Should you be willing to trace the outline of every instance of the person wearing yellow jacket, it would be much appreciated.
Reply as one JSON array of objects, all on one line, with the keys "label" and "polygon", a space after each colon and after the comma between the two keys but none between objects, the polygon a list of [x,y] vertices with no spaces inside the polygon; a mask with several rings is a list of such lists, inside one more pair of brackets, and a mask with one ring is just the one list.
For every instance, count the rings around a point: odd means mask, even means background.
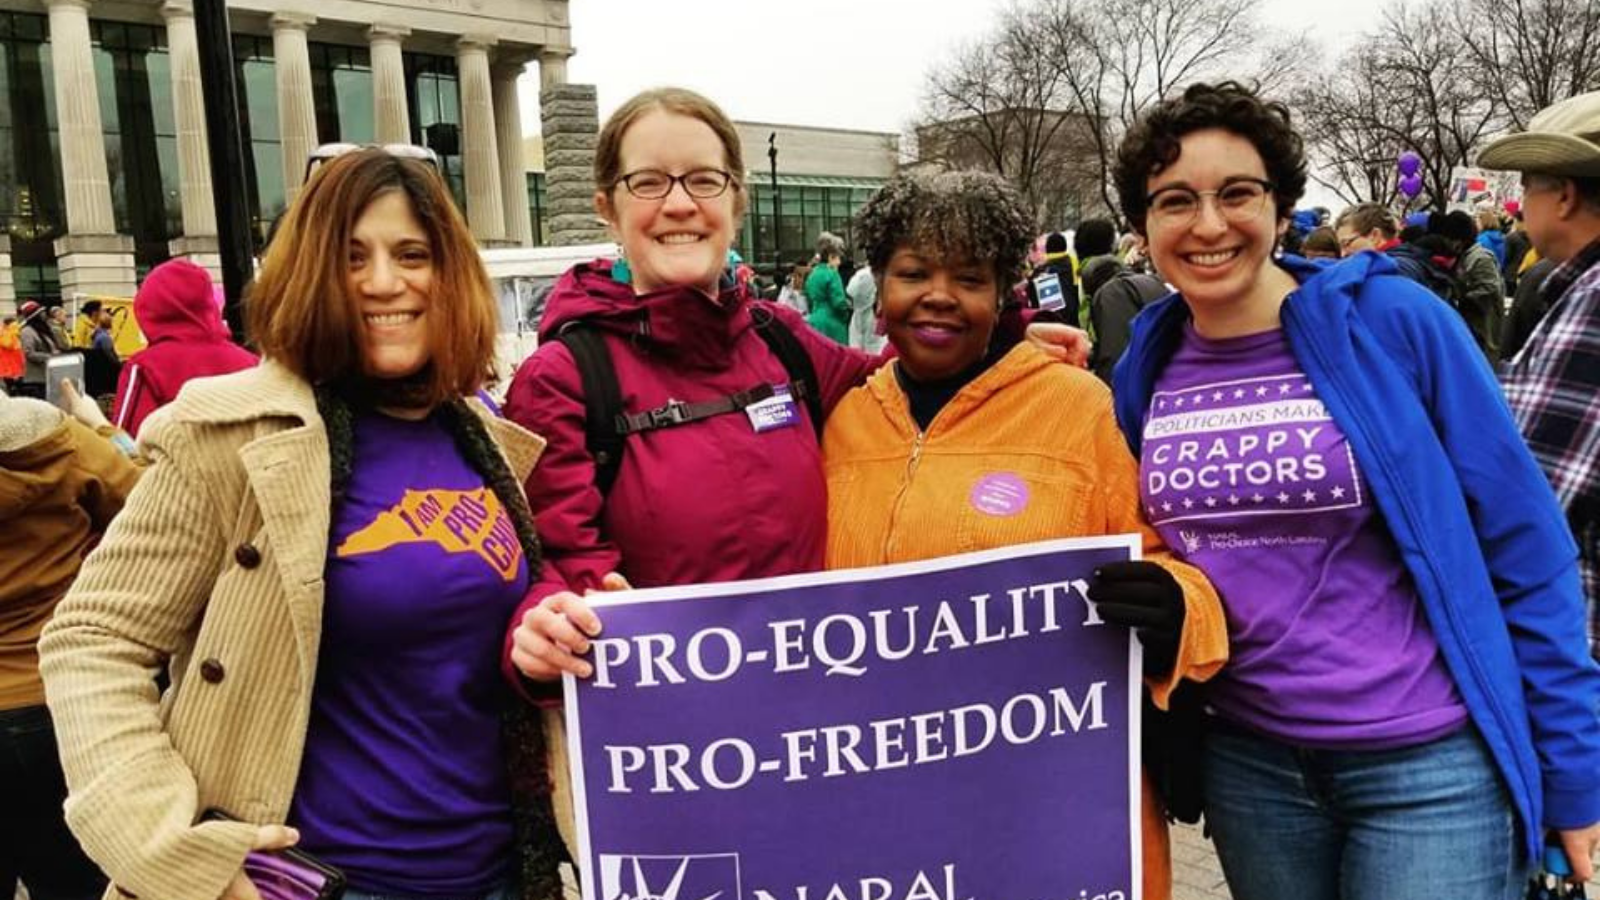
[{"label": "person wearing yellow jacket", "polygon": [[[1163,708],[1180,679],[1203,681],[1219,671],[1227,656],[1226,626],[1217,593],[1199,571],[1174,559],[1138,509],[1137,468],[1115,423],[1109,390],[1090,372],[1059,365],[1017,338],[1015,322],[1003,322],[1002,310],[1023,264],[1030,229],[1027,214],[1014,192],[995,176],[976,173],[901,176],[880,189],[857,216],[856,233],[869,254],[889,339],[900,356],[843,399],[827,422],[823,447],[829,494],[827,562],[829,569],[889,564],[1049,539],[1133,533],[1143,540],[1143,561],[1103,566],[1089,590],[1103,620],[1137,629],[1145,649],[1145,674],[1154,702]],[[1143,787],[1144,895],[1152,900],[1171,897],[1170,849],[1161,807],[1146,776]]]}]

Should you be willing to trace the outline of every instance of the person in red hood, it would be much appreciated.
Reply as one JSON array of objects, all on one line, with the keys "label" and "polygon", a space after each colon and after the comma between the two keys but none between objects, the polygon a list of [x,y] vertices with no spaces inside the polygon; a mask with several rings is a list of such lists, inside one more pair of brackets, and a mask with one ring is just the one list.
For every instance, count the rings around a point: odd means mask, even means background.
[{"label": "person in red hood", "polygon": [[212,281],[206,270],[186,260],[174,259],[153,268],[134,297],[134,315],[150,346],[131,356],[121,370],[113,407],[114,424],[136,438],[143,419],[175,398],[183,385],[191,379],[226,374],[256,366],[257,356],[232,343],[214,296]]}]

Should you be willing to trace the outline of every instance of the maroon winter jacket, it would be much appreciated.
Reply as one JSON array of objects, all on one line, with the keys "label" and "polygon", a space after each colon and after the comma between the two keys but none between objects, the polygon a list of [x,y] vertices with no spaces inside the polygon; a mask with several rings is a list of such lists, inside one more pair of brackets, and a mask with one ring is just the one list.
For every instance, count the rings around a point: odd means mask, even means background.
[{"label": "maroon winter jacket", "polygon": [[602,329],[613,360],[626,412],[639,413],[675,401],[712,401],[766,383],[786,383],[789,375],[753,327],[752,310],[758,302],[789,327],[808,351],[816,371],[825,413],[879,365],[879,359],[831,342],[806,326],[798,314],[778,304],[749,300],[740,288],[729,288],[715,301],[691,288],[672,288],[641,295],[610,277],[607,261],[576,265],[554,287],[540,329],[540,346],[514,375],[504,408],[506,416],[549,442],[526,486],[545,556],[545,569],[512,622],[551,592],[597,588],[606,572],[619,571],[636,587],[708,583],[821,570],[826,534],[826,489],[818,443],[804,403],[795,426],[756,434],[746,414],[734,413],[628,436],[615,483],[605,501],[594,484],[595,466],[585,447],[583,389],[574,358],[554,337],[564,324],[582,319]]},{"label": "maroon winter jacket", "polygon": [[145,417],[175,399],[181,387],[190,379],[225,374],[256,366],[257,356],[232,343],[213,292],[213,284],[206,270],[186,260],[174,259],[153,268],[134,297],[134,316],[150,345],[130,357],[121,369],[113,410],[114,424],[135,437]]}]

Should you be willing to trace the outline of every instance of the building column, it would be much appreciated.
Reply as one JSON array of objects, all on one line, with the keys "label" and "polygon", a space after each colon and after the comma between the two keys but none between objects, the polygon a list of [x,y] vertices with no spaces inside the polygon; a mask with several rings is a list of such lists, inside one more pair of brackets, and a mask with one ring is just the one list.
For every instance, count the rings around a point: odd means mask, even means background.
[{"label": "building column", "polygon": [[174,257],[185,258],[207,269],[221,283],[221,262],[206,127],[196,28],[191,0],[166,0],[160,9],[166,24],[170,63],[173,110],[176,128],[183,236],[170,242],[169,249]]},{"label": "building column", "polygon": [[532,246],[533,238],[529,207],[527,169],[524,153],[517,80],[525,69],[522,61],[505,60],[493,68],[493,95],[505,223],[505,238],[517,246]]},{"label": "building column", "polygon": [[271,17],[275,63],[275,79],[286,202],[292,203],[300,189],[309,153],[318,146],[318,142],[307,38],[307,31],[316,20],[313,15],[280,12]]},{"label": "building column", "polygon": [[467,217],[472,233],[486,247],[505,242],[505,216],[500,177],[500,164],[488,53],[495,40],[483,35],[466,35],[457,41],[457,57],[462,125],[462,150],[467,201]]},{"label": "building column", "polygon": [[373,78],[375,137],[380,144],[407,144],[411,142],[402,48],[402,40],[410,34],[410,29],[402,26],[375,24],[368,29],[369,52]]},{"label": "building column", "polygon": [[595,86],[566,83],[566,62],[571,50],[550,48],[540,54],[541,94],[541,129],[544,145],[546,194],[550,211],[550,244],[568,245],[601,242],[609,238],[594,209],[592,168],[599,132]]},{"label": "building column", "polygon": [[67,234],[55,242],[63,297],[92,292],[130,296],[134,286],[133,240],[116,232],[89,26],[89,0],[48,0],[53,82],[59,121],[59,141],[66,206]]},{"label": "building column", "polygon": [[14,275],[11,264],[11,247],[9,235],[0,233],[0,316],[11,316],[16,314],[17,310]]}]

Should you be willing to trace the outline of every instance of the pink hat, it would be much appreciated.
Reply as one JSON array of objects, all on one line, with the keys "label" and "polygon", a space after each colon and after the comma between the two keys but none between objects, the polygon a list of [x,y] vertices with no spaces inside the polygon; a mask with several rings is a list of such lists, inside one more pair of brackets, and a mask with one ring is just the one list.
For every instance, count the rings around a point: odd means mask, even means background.
[{"label": "pink hat", "polygon": [[25,320],[31,317],[40,311],[41,307],[39,303],[30,300],[22,303],[18,309],[20,316]]}]

